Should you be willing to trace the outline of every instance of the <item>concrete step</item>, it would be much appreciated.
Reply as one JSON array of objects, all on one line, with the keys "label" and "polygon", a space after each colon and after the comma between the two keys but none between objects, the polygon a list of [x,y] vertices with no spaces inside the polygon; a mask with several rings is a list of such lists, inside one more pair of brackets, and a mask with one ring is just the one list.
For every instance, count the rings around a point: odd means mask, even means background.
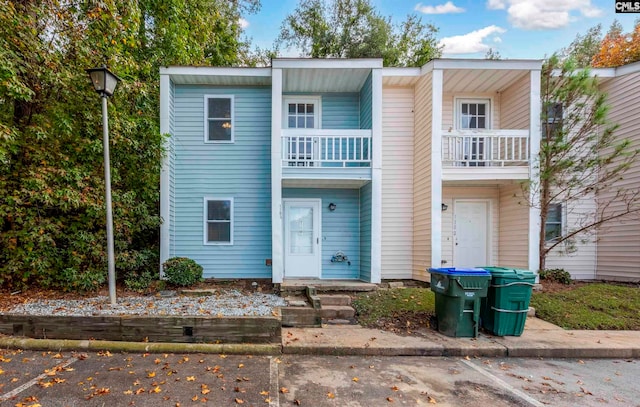
[{"label": "concrete step", "polygon": [[281,323],[283,327],[321,327],[322,319],[320,311],[309,307],[281,307]]},{"label": "concrete step", "polygon": [[337,305],[331,305],[325,306],[323,305],[320,311],[321,319],[337,319],[350,320],[355,317],[355,310],[351,306]]},{"label": "concrete step", "polygon": [[351,297],[347,295],[341,295],[335,294],[337,295],[319,295],[320,300],[322,307],[329,306],[337,305],[350,306],[351,304]]}]

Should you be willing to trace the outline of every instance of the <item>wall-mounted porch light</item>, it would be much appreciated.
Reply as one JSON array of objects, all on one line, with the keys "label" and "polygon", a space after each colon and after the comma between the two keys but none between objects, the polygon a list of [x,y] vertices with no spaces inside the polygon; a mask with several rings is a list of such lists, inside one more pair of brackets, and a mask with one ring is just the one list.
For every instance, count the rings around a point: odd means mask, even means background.
[{"label": "wall-mounted porch light", "polygon": [[337,206],[336,204],[332,202],[328,205],[328,209],[331,211],[335,211],[335,210]]},{"label": "wall-mounted porch light", "polygon": [[444,203],[441,204],[441,209],[442,211],[446,211],[448,209],[448,205]]}]

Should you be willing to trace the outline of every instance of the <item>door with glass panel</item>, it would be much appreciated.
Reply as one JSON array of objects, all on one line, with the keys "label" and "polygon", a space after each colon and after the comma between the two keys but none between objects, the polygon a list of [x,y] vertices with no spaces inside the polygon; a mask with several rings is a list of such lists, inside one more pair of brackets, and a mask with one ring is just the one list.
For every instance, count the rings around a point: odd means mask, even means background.
[{"label": "door with glass panel", "polygon": [[284,204],[284,249],[285,277],[308,278],[320,278],[320,263],[321,258],[320,253],[320,200],[312,199],[285,199]]},{"label": "door with glass panel", "polygon": [[[484,130],[490,128],[490,100],[459,99],[457,104],[458,112],[458,118],[457,127],[461,130]],[[489,159],[490,148],[490,139],[488,135],[480,132],[465,135],[463,141],[463,160],[470,166],[484,166]]]},{"label": "door with glass panel", "polygon": [[313,98],[309,99],[294,98],[285,100],[284,116],[284,123],[286,128],[300,130],[295,132],[287,139],[286,146],[286,155],[290,166],[315,166],[314,160],[318,160],[318,142],[311,132],[304,131],[306,130],[319,128],[319,101]]}]

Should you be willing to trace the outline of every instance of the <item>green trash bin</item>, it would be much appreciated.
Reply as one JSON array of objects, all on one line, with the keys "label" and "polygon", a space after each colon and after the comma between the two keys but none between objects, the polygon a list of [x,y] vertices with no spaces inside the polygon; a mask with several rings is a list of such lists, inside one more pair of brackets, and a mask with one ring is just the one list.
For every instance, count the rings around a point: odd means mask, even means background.
[{"label": "green trash bin", "polygon": [[431,289],[435,294],[435,307],[438,331],[448,336],[457,337],[477,337],[480,319],[481,298],[486,296],[491,276],[489,272],[483,269],[471,268],[431,268]]},{"label": "green trash bin", "polygon": [[530,301],[533,285],[535,284],[536,274],[528,270],[503,267],[481,267],[491,273],[491,283],[489,287],[487,297],[482,300],[481,319],[483,328],[497,336],[520,336],[523,332]]}]

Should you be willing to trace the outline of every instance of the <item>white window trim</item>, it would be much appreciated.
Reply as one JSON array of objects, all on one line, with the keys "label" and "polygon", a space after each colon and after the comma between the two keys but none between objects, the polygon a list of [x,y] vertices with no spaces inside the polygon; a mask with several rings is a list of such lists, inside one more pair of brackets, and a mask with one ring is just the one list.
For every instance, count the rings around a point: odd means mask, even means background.
[{"label": "white window trim", "polygon": [[[288,129],[288,103],[301,103],[314,104],[315,118],[315,129],[322,129],[322,111],[321,96],[297,95],[292,95],[286,96],[286,94],[283,98],[282,117],[282,125],[284,129]],[[309,129],[296,129],[291,130],[302,131]]]},{"label": "white window trim", "polygon": [[549,205],[560,205],[560,214],[561,218],[559,224],[560,222],[560,236],[547,240],[546,237],[546,233],[547,231],[546,226],[549,222],[548,219],[548,215],[547,215],[545,227],[545,244],[548,245],[555,243],[557,239],[561,238],[565,234],[567,225],[567,207],[565,203],[561,202],[554,202]]},{"label": "white window trim", "polygon": [[473,129],[463,129],[460,127],[461,113],[461,103],[486,103],[489,105],[487,121],[487,125],[486,129],[493,129],[493,118],[494,114],[493,109],[494,104],[493,102],[493,98],[489,97],[470,97],[458,96],[454,98],[454,128],[457,130],[475,130]]},{"label": "white window trim", "polygon": [[[230,144],[235,143],[235,115],[234,108],[235,100],[234,95],[212,94],[204,95],[204,102],[203,100],[204,108],[204,143],[209,144]],[[208,109],[208,99],[230,99],[231,127],[231,140],[209,140],[209,129],[208,122],[209,124]]]},{"label": "white window trim", "polygon": [[[203,245],[213,245],[217,246],[224,245],[229,246],[234,244],[234,198],[230,197],[204,197],[203,204]],[[230,201],[230,242],[212,242],[208,241],[208,201]]]}]

